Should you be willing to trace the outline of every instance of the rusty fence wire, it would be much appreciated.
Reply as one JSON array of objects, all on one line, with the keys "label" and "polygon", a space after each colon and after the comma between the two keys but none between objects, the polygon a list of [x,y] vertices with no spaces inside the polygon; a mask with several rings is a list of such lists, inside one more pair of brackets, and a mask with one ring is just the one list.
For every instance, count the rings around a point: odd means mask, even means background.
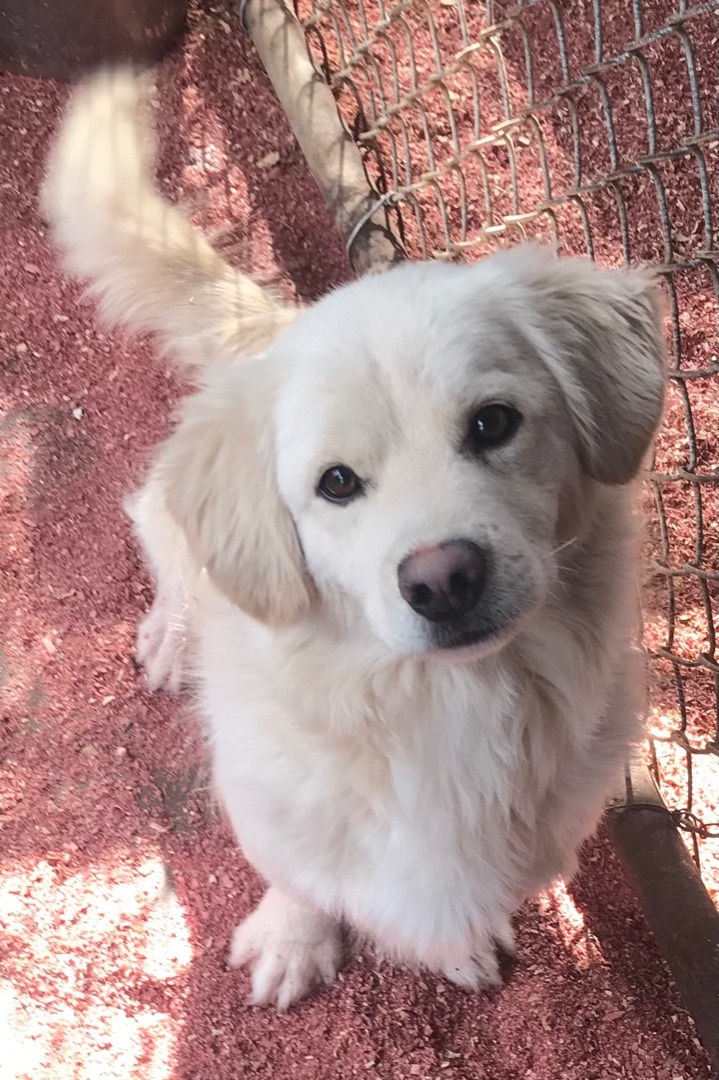
[{"label": "rusty fence wire", "polygon": [[719,211],[719,0],[691,5],[687,0],[486,0],[294,0],[313,61],[331,87],[348,131],[360,148],[376,197],[347,237],[349,256],[366,220],[382,206],[392,232],[411,258],[475,258],[496,246],[531,237],[556,243],[560,251],[588,255],[608,265],[646,261],[658,267],[667,286],[671,377],[667,414],[645,486],[649,521],[643,588],[644,636],[651,663],[648,755],[667,807],[681,830],[715,902],[719,891],[719,811],[717,604],[717,498],[719,246],[716,234]]}]

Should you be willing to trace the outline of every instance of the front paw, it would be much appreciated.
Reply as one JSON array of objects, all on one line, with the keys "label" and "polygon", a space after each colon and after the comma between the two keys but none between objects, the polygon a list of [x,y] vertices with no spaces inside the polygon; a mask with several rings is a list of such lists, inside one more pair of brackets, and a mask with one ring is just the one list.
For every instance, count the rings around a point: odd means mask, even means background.
[{"label": "front paw", "polygon": [[157,596],[150,611],[140,623],[136,640],[136,660],[145,670],[149,689],[153,691],[161,688],[177,694],[182,687],[184,679],[184,662],[186,647],[186,635],[185,620],[181,612],[174,609],[165,598]]},{"label": "front paw", "polygon": [[493,921],[491,928],[477,932],[471,948],[465,955],[447,956],[431,966],[434,972],[443,976],[458,986],[471,991],[477,991],[494,988],[502,984],[499,956],[499,951],[509,956],[514,956],[515,952],[514,932],[509,918],[502,917]]},{"label": "front paw", "polygon": [[319,981],[329,985],[334,981],[342,960],[340,927],[336,921],[323,913],[300,906],[277,889],[270,888],[254,912],[235,929],[230,950],[229,963],[231,967],[250,966],[252,974],[251,1004],[262,1005],[274,1003],[279,1011],[284,1011],[307,994]]}]

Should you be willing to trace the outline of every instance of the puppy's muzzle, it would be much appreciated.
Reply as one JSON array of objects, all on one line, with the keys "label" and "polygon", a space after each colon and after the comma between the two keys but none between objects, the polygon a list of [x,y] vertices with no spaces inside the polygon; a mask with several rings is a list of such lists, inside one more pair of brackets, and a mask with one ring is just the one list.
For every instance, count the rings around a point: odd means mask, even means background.
[{"label": "puppy's muzzle", "polygon": [[398,580],[400,595],[417,614],[434,623],[461,622],[476,609],[483,593],[487,576],[487,559],[478,546],[470,540],[457,539],[415,551],[406,557],[398,566]]}]

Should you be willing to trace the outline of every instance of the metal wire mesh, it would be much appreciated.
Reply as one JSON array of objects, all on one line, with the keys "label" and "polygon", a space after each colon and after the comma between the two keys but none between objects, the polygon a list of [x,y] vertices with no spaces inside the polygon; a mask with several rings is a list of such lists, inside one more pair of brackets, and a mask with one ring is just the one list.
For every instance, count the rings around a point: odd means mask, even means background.
[{"label": "metal wire mesh", "polygon": [[412,258],[470,258],[520,238],[555,241],[561,251],[586,254],[608,264],[645,260],[656,265],[665,278],[668,296],[671,381],[667,414],[646,485],[649,515],[644,592],[645,643],[651,659],[650,758],[666,803],[681,828],[715,900],[719,884],[717,801],[719,792],[717,613],[717,339],[719,275],[716,216],[719,205],[719,0],[692,5],[684,0],[530,0],[517,5],[499,0],[398,0],[294,0],[312,55],[333,89],[344,120],[364,154],[367,168],[393,229]]}]

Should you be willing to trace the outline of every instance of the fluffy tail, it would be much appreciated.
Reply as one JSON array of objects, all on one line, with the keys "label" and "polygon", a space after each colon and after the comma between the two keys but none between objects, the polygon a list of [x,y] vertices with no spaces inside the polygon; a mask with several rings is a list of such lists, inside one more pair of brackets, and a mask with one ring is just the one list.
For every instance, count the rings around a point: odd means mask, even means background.
[{"label": "fluffy tail", "polygon": [[231,268],[175,206],[166,203],[158,194],[152,179],[155,147],[148,107],[149,79],[128,69],[106,70],[92,77],[74,92],[51,155],[42,197],[43,209],[70,272],[91,282],[90,291],[98,297],[102,313],[112,323],[158,334],[164,347],[180,362],[192,367],[203,366],[225,352],[255,355],[265,349],[280,330],[297,316],[297,308],[286,306],[246,276]]}]

